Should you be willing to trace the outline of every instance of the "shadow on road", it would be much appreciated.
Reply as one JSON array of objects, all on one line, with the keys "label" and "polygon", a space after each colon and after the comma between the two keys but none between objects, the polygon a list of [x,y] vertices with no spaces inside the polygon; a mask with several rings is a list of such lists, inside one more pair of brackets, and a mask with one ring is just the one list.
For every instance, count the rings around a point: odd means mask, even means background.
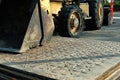
[{"label": "shadow on road", "polygon": [[90,60],[102,58],[109,58],[116,57],[120,57],[120,54],[114,54],[112,55],[105,55],[95,56],[91,56],[79,57],[65,58],[61,59],[63,58],[57,59],[48,59],[44,60],[30,61],[18,62],[4,63],[6,65],[15,65],[28,64],[32,64],[45,63],[58,62],[72,61],[83,60],[90,59]]}]

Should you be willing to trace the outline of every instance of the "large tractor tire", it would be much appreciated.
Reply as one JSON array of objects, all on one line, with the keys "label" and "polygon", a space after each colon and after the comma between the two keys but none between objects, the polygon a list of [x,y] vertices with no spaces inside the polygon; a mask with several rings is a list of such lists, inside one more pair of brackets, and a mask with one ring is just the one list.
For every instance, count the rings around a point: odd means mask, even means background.
[{"label": "large tractor tire", "polygon": [[96,30],[101,28],[103,22],[104,10],[104,1],[102,0],[88,0],[89,6],[89,10],[91,18],[91,19],[85,21],[86,29],[91,30]]},{"label": "large tractor tire", "polygon": [[79,38],[82,32],[84,27],[83,26],[83,22],[82,11],[78,6],[72,5],[66,5],[60,9],[62,10],[60,11],[59,12],[59,20],[58,31],[60,36],[69,37],[76,37],[77,38],[78,36]]}]

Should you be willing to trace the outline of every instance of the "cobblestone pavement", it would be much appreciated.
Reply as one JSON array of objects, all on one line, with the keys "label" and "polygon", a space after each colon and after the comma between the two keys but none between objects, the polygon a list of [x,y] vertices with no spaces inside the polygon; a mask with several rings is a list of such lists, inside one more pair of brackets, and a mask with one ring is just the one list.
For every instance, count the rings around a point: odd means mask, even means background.
[{"label": "cobblestone pavement", "polygon": [[42,75],[58,79],[63,80],[93,80],[101,74],[107,69],[109,68],[118,62],[120,62],[120,34],[120,27],[116,27],[117,23],[116,23],[112,25],[114,26],[108,27],[102,27],[102,29],[101,30],[93,31],[87,31],[83,32],[83,34],[80,39],[74,38],[68,38],[57,36],[53,36],[51,41],[45,45],[44,46],[35,48],[30,50],[25,53],[20,54],[6,53],[1,52],[0,55],[0,63],[7,65],[8,65],[22,69],[32,72]]}]

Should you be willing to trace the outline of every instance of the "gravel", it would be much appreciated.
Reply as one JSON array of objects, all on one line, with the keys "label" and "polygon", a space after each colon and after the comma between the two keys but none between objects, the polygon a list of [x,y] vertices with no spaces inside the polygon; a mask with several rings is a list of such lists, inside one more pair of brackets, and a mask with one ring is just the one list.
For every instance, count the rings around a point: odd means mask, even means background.
[{"label": "gravel", "polygon": [[[118,42],[109,41],[93,40],[88,39],[84,38],[77,39],[60,37],[58,36],[54,36],[51,41],[51,42],[44,46],[33,49],[25,53],[21,54],[10,54],[8,53],[0,54],[0,59],[1,63],[12,66],[18,66],[18,68],[22,67],[22,69],[25,69],[29,71],[35,73],[37,72],[36,71],[34,72],[34,70],[39,70],[38,71],[37,73],[50,77],[52,77],[58,79],[65,80],[69,79],[74,80],[78,80],[81,78],[87,78],[83,76],[89,75],[89,72],[90,74],[92,70],[98,66],[101,67],[101,65],[105,64],[106,61],[113,60],[112,62],[114,62],[114,60],[112,59],[120,58],[120,43]],[[33,69],[33,71],[30,71],[30,69]],[[43,72],[44,74],[40,73]]]}]

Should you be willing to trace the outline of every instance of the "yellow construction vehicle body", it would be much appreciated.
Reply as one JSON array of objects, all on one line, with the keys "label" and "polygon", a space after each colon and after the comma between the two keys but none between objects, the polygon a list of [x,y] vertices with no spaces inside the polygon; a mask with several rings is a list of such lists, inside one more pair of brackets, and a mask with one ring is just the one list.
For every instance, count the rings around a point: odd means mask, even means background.
[{"label": "yellow construction vehicle body", "polygon": [[[62,0],[50,0],[50,10],[52,14],[56,14],[56,16],[62,7]],[[85,2],[86,3],[80,3],[79,6],[81,8],[84,15],[86,17],[89,17],[89,4]],[[70,2],[68,3],[72,3],[70,1],[72,0],[68,0]],[[86,19],[87,18],[85,18],[85,19]]]}]

